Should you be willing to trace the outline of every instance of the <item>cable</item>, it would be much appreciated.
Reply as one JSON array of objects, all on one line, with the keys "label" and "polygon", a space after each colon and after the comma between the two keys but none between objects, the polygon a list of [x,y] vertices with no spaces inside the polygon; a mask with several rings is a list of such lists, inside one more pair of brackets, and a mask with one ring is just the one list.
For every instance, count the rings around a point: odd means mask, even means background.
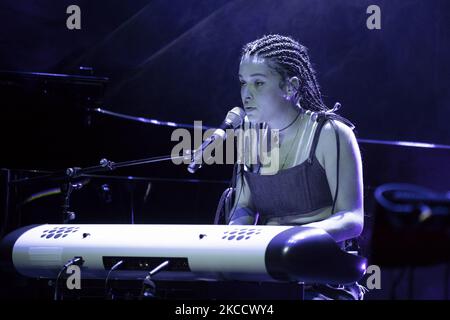
[{"label": "cable", "polygon": [[120,260],[120,261],[113,265],[109,271],[105,280],[105,296],[107,299],[110,292],[108,289],[108,281],[112,272],[113,271],[117,269],[118,267],[122,265],[124,261],[122,260]]},{"label": "cable", "polygon": [[[243,170],[244,170],[243,163],[240,168],[240,170],[238,169],[236,170],[236,174],[233,174],[234,177],[236,177],[234,181],[232,182],[235,184],[234,189],[236,193],[237,183],[237,176],[240,175],[240,188],[238,196],[235,203],[234,204],[232,212],[230,213],[228,221],[225,222],[228,224],[232,221],[232,220],[235,214],[241,195],[242,191],[244,187],[244,182],[245,184]],[[237,167],[240,165],[236,164]]]},{"label": "cable", "polygon": [[64,271],[70,266],[74,264],[79,266],[83,264],[84,262],[83,258],[81,257],[75,257],[71,259],[61,268],[61,269],[58,274],[55,281],[54,300],[58,300],[58,283],[61,276]]},{"label": "cable", "polygon": [[222,194],[219,201],[216,211],[214,221],[213,225],[214,224],[215,225],[219,224],[222,213],[225,209],[224,208],[225,201],[229,198],[231,192],[232,194],[233,190],[232,188],[227,188]]},{"label": "cable", "polygon": [[159,272],[161,270],[169,265],[169,260],[166,260],[148,273],[146,277],[144,278],[140,294],[140,300],[144,297],[153,297],[155,296],[156,286],[154,282],[152,280],[152,276]]}]

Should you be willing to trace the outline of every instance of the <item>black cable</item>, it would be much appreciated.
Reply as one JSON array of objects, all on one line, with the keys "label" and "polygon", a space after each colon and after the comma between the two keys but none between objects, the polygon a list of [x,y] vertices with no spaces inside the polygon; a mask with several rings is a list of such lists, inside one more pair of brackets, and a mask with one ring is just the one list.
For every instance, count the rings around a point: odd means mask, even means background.
[{"label": "black cable", "polygon": [[236,184],[238,163],[236,162],[233,167],[233,173],[228,188],[223,192],[221,197],[219,201],[218,208],[217,206],[214,222],[214,224],[219,224],[222,214],[220,213],[224,212],[224,214],[225,224],[229,224],[227,220],[230,213],[225,211],[226,210],[226,206],[225,204],[230,196],[232,197],[236,189]]},{"label": "black cable", "polygon": [[[241,188],[240,188],[238,196],[235,202],[235,204],[233,210],[230,214],[227,224],[229,224],[232,220],[236,211],[240,198],[242,191],[244,187],[244,176],[243,172],[244,168],[242,167],[244,166],[242,163],[240,170],[237,170],[236,175],[235,174],[236,178],[239,173],[240,175],[240,182]],[[234,187],[235,189],[236,191],[236,187]],[[236,180],[237,182],[237,177]],[[237,163],[236,165],[238,165]]]},{"label": "black cable", "polygon": [[60,270],[55,280],[55,281],[54,300],[58,300],[58,283],[61,276],[64,271],[67,270],[68,267],[74,264],[78,265],[82,265],[84,262],[85,261],[81,258],[83,257],[75,257],[71,259],[60,269]]},{"label": "black cable", "polygon": [[[139,298],[141,299],[145,296],[154,295],[156,289],[156,285],[155,284],[152,280],[152,276],[154,275],[169,265],[169,260],[166,260],[155,268],[149,272],[142,282],[142,286]],[[150,289],[154,292],[150,293],[148,292],[148,289]],[[147,286],[147,291],[146,289]]]},{"label": "black cable", "polygon": [[108,281],[112,272],[113,271],[117,269],[118,267],[122,265],[124,261],[122,260],[120,260],[120,261],[113,265],[109,271],[105,280],[105,297],[108,298],[109,293],[110,293],[108,289]]},{"label": "black cable", "polygon": [[64,271],[68,268],[64,266],[59,272],[57,276],[55,281],[54,298],[55,301],[58,300],[58,283],[59,279]]},{"label": "black cable", "polygon": [[232,188],[227,188],[222,194],[219,200],[218,206],[217,207],[213,224],[215,225],[219,224],[222,214],[222,213],[225,209],[224,208],[225,202],[233,191]]}]

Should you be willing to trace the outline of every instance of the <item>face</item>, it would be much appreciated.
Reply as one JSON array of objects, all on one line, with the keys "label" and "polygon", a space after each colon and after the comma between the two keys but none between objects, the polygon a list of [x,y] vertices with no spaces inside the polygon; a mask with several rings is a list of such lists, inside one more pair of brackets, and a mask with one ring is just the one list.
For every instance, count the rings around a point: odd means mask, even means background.
[{"label": "face", "polygon": [[241,97],[244,108],[250,121],[255,123],[264,122],[270,122],[286,110],[286,105],[290,103],[286,98],[286,91],[279,86],[282,81],[281,75],[270,67],[264,58],[258,58],[254,56],[245,56],[241,61],[239,69],[239,77],[241,85]]}]

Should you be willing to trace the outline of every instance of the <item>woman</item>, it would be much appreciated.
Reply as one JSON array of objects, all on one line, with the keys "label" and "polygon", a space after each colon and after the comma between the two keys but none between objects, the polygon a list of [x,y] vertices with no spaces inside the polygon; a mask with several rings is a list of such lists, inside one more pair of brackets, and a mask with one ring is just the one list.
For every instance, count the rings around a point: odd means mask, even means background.
[{"label": "woman", "polygon": [[[358,145],[350,122],[334,113],[335,109],[329,111],[323,102],[318,84],[305,47],[289,37],[277,35],[267,35],[244,46],[239,69],[242,102],[249,122],[254,124],[265,123],[270,129],[279,131],[279,154],[276,166],[260,164],[252,165],[241,165],[237,171],[235,203],[228,217],[229,224],[303,225],[320,228],[329,233],[338,243],[359,236],[363,228],[363,184],[361,158]],[[306,289],[306,297],[312,299],[345,299],[360,298],[359,287],[356,283],[354,286],[313,286]]]}]

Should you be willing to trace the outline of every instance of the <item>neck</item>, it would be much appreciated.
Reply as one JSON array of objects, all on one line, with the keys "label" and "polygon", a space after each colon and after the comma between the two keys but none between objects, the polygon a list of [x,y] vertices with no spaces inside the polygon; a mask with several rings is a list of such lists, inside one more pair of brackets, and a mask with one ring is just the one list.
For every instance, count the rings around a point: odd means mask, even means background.
[{"label": "neck", "polygon": [[290,106],[286,106],[286,108],[280,115],[276,117],[268,123],[268,124],[271,129],[275,129],[280,130],[280,136],[285,135],[288,130],[292,127],[294,121],[295,123],[298,119],[299,113],[303,111],[298,107],[300,106],[289,105]]}]

